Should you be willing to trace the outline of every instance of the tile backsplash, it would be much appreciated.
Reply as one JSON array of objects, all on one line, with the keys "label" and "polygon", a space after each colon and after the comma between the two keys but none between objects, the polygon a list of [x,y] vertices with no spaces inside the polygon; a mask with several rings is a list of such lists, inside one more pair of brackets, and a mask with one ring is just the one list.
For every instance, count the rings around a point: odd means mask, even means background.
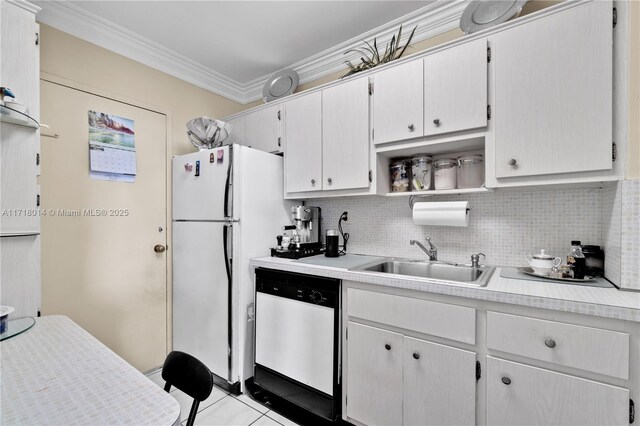
[{"label": "tile backsplash", "polygon": [[564,258],[569,251],[571,240],[579,240],[584,244],[603,245],[603,189],[597,188],[538,190],[520,188],[487,193],[420,198],[419,201],[469,201],[471,209],[469,227],[440,227],[415,225],[412,220],[412,212],[409,206],[409,197],[370,197],[309,200],[306,204],[321,207],[323,219],[322,228],[323,241],[325,230],[336,228],[340,214],[347,210],[349,221],[343,223],[343,230],[349,233],[348,252],[355,253],[416,258],[424,258],[425,254],[416,246],[409,246],[410,239],[422,240],[428,235],[437,247],[439,259],[468,263],[472,253],[482,252],[486,254],[486,263],[496,265],[526,266],[526,254],[538,252],[542,247],[550,254]]}]

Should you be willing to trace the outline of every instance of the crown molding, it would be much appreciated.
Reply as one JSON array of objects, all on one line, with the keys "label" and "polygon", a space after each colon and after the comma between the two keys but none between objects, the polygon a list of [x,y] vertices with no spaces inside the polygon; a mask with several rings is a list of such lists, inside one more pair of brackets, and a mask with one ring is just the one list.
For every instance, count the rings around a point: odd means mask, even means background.
[{"label": "crown molding", "polygon": [[24,0],[6,0],[8,4],[9,3],[28,11],[35,14],[39,12],[41,8]]},{"label": "crown molding", "polygon": [[[37,21],[146,65],[211,92],[218,94],[241,104],[245,104],[262,99],[262,87],[270,75],[266,75],[246,83],[241,83],[212,70],[182,55],[73,4],[70,0],[47,2],[37,16]],[[286,67],[294,69],[300,75],[300,85],[345,69],[345,60],[358,60],[358,54],[344,55],[344,51],[361,46],[363,40],[377,39],[379,45],[384,46],[402,24],[406,33],[418,25],[412,42],[416,43],[454,29],[458,27],[460,17],[467,4],[466,0],[438,0],[431,4],[305,59]],[[22,0],[13,0],[22,4]]]}]

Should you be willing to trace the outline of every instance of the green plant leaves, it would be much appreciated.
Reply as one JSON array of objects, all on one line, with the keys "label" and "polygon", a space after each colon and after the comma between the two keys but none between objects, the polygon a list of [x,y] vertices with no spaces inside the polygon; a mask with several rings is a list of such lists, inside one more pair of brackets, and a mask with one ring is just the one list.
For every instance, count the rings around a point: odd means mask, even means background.
[{"label": "green plant leaves", "polygon": [[404,53],[409,45],[418,26],[414,27],[405,44],[401,48],[400,43],[403,26],[401,24],[397,34],[393,35],[390,41],[386,45],[384,53],[381,57],[377,45],[377,40],[375,37],[372,44],[364,40],[365,46],[350,49],[343,54],[357,53],[361,55],[360,61],[356,66],[348,59],[345,63],[349,69],[341,78],[347,77],[356,73],[370,69],[382,64],[387,63],[400,58]]}]

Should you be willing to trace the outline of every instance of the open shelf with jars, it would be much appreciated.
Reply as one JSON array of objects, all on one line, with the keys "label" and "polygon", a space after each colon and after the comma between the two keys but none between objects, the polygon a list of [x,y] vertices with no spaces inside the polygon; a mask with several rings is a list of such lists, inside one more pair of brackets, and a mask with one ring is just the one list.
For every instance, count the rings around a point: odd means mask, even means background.
[{"label": "open shelf with jars", "polygon": [[421,143],[397,144],[376,149],[378,160],[378,194],[391,197],[412,196],[427,196],[492,192],[484,186],[485,176],[485,164],[484,135],[478,134],[469,134],[464,137],[456,136],[450,140],[442,139],[431,141],[426,140]]}]

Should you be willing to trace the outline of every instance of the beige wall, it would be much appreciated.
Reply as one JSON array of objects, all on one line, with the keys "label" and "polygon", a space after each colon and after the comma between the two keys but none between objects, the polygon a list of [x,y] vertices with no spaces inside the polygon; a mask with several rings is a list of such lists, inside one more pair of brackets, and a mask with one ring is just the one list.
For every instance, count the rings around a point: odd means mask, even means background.
[{"label": "beige wall", "polygon": [[155,106],[162,112],[170,112],[172,134],[168,136],[175,155],[191,152],[194,147],[187,141],[185,124],[188,120],[203,115],[218,118],[235,113],[243,109],[240,104],[192,85],[169,75],[84,41],[48,26],[41,24],[41,72],[55,75],[76,83],[139,102],[145,106]]}]

